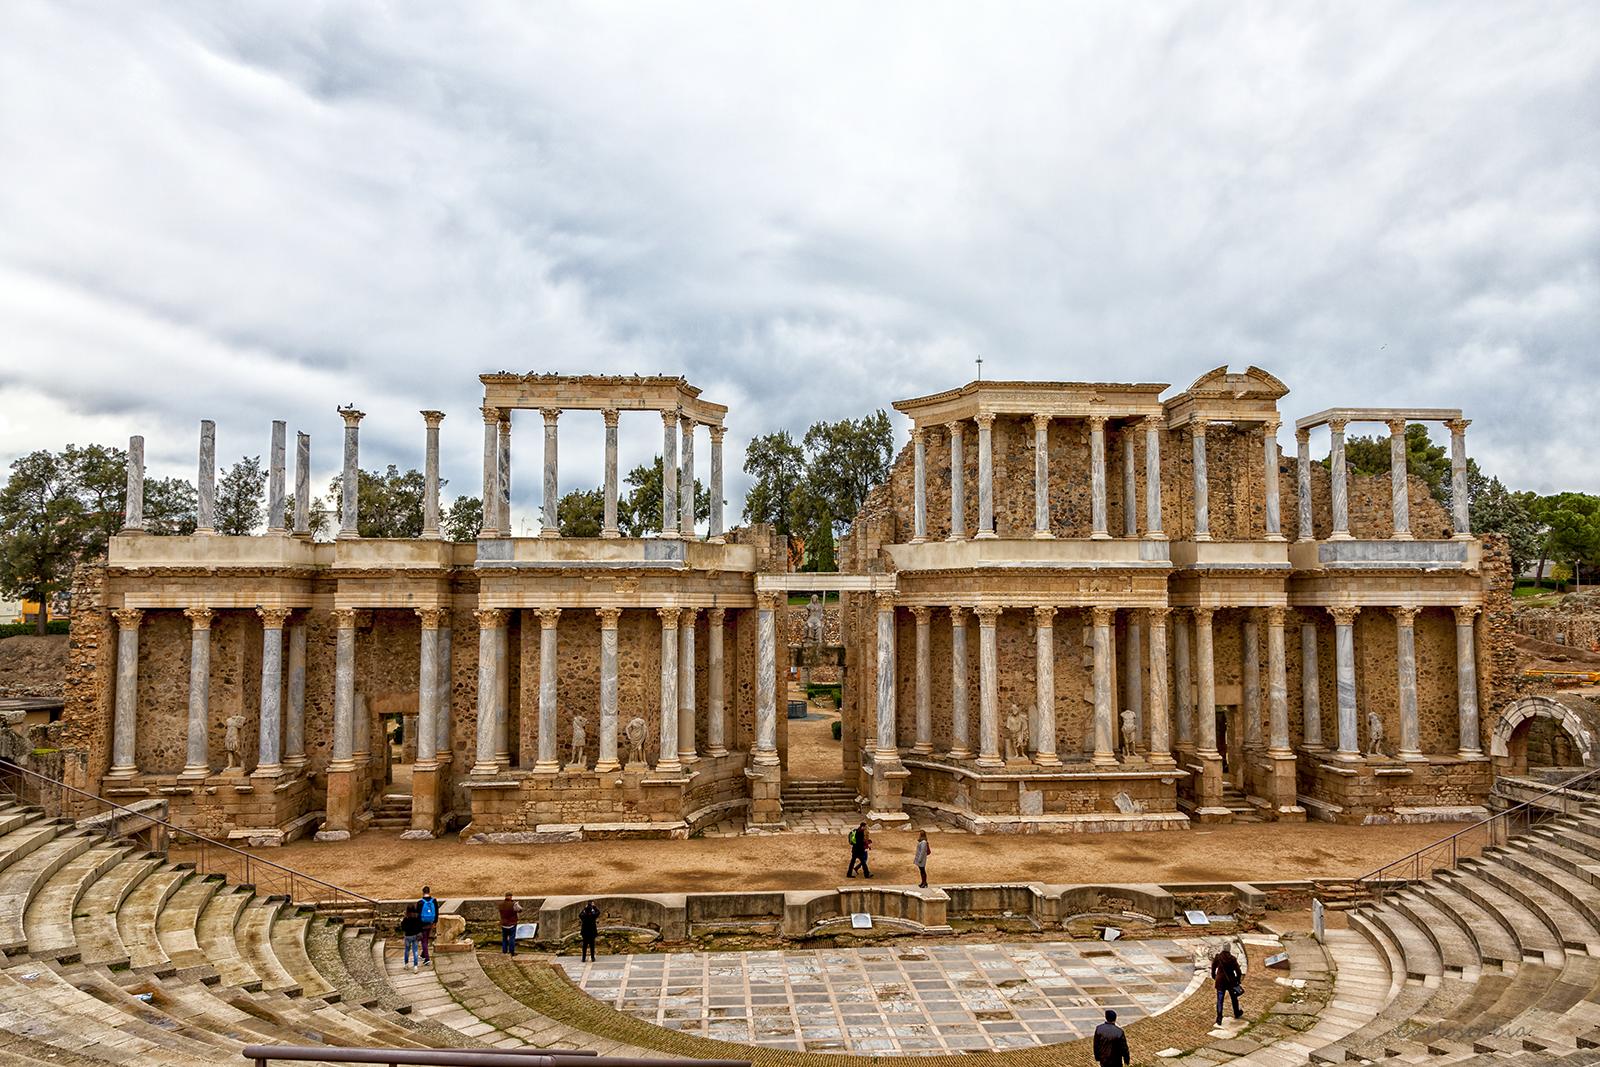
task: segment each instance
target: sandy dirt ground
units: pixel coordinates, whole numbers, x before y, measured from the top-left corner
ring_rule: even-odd
[[[841,719],[838,710],[825,710],[813,705],[805,720],[788,720],[788,774],[791,778],[808,779],[840,779],[843,771],[842,742],[832,738],[832,724]],[[800,689],[792,686],[789,699],[800,699]]]
[[[617,841],[521,845],[468,845],[451,838],[434,841],[400,841],[397,832],[368,831],[347,842],[326,843],[304,840],[256,854],[371,896],[388,899],[412,896],[426,883],[440,896],[541,895],[830,888],[841,885],[848,856],[845,841],[810,833],[665,841]],[[1460,829],[1454,825],[1350,827],[1316,823],[1297,825],[1268,823],[1148,833],[1015,836],[976,836],[953,830],[930,836],[934,849],[929,871],[933,883],[1036,881],[1051,883],[1248,881],[1360,875]],[[878,883],[914,883],[912,833],[885,831],[876,837],[872,866]]]

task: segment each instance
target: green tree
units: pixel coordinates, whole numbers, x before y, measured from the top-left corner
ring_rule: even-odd
[[[482,501],[477,497],[457,497],[445,513],[442,524],[444,534],[449,540],[457,542],[473,541],[477,539],[481,530],[483,519]]]
[[[0,594],[49,604],[55,595],[70,588],[73,569],[81,553],[87,521],[72,465],[64,456],[40,450],[13,461],[10,475],[0,497]],[[37,633],[46,633],[46,611],[38,613]]]
[[[631,490],[623,500],[619,501],[619,527],[626,536],[637,537],[662,530],[662,456],[656,455],[651,464],[642,464],[630,471],[625,480]],[[708,519],[710,512],[710,495],[704,485],[696,478],[695,483],[695,516],[697,521]]]
[[[572,490],[559,499],[557,508],[558,530],[563,537],[593,538],[600,536],[604,523],[604,496],[602,488],[589,490]]]
[[[1581,583],[1585,571],[1600,565],[1600,497],[1576,492],[1564,492],[1543,499],[1543,516],[1547,529],[1547,553],[1551,558],[1572,564],[1574,577]]]
[[[83,511],[78,552],[82,558],[97,558],[105,553],[109,540],[123,525],[126,493],[127,455],[124,450],[101,445],[79,446],[68,444],[61,457],[67,466],[75,494],[81,502]]]
[[[397,465],[390,464],[383,472],[358,470],[357,511],[357,531],[362,538],[415,538],[420,536],[423,526],[424,476],[416,468],[401,472]],[[342,474],[330,480],[329,498],[335,501],[334,517],[342,523]]]
[[[791,537],[800,540],[798,562],[800,571],[836,571],[835,540],[833,531],[834,519],[825,500],[803,483],[792,492],[789,507],[793,525]]]
[[[755,523],[772,523],[779,533],[788,534],[793,530],[792,498],[806,479],[806,458],[803,450],[786,430],[754,438],[746,449],[743,471],[754,478],[746,496],[743,514],[745,521]]]
[[[262,523],[265,510],[263,496],[267,475],[259,456],[245,456],[223,472],[216,485],[215,504],[215,525],[219,535],[244,536],[253,534]]]
[[[1437,501],[1447,504],[1449,500],[1451,465],[1446,447],[1433,444],[1424,425],[1418,422],[1407,425],[1405,434],[1407,471],[1425,481],[1432,495]],[[1346,464],[1351,473],[1369,476],[1390,474],[1390,438],[1386,436],[1348,438],[1345,443]],[[1324,466],[1330,465],[1330,460],[1324,459]]]
[[[157,535],[186,535],[194,533],[197,523],[197,491],[191,483],[181,478],[146,479],[144,486],[143,514],[146,532]]]
[[[324,498],[312,496],[308,512],[308,531],[313,540],[325,540],[332,530],[333,512],[328,506]],[[283,522],[284,528],[293,532],[296,503],[295,493],[286,493],[284,503]]]
[[[1520,575],[1532,561],[1538,558],[1543,540],[1543,528],[1531,512],[1525,495],[1511,492],[1496,478],[1485,477],[1474,460],[1468,459],[1468,489],[1470,526],[1474,534],[1498,533],[1506,536],[1510,550],[1513,576]]]
[[[879,410],[858,420],[846,419],[835,423],[817,422],[805,433],[804,444],[808,457],[804,483],[806,491],[818,498],[833,527],[848,526],[862,506],[869,492],[888,478],[894,454],[893,428],[885,411]]]

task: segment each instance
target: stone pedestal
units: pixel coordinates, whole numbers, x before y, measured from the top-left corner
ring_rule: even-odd
[[[1180,765],[1192,775],[1189,780],[1191,788],[1189,799],[1192,804],[1192,816],[1196,822],[1207,823],[1231,822],[1232,813],[1223,803],[1223,787],[1224,783],[1223,762],[1220,754],[1214,753],[1195,752],[1185,753]]]
[[[445,788],[447,770],[437,765],[427,767],[415,765],[412,772],[411,827],[401,835],[403,840],[436,838],[443,828],[445,800],[448,794]]]
[[[1306,820],[1306,810],[1298,803],[1297,759],[1291,754],[1270,753],[1265,758],[1264,765],[1268,778],[1267,798],[1271,804],[1271,816],[1275,821],[1302,822]]]
[[[326,775],[325,819],[315,838],[320,841],[347,839],[354,830],[354,817],[358,807],[359,775],[354,766],[338,770],[331,765]]]
[[[745,773],[750,799],[746,827],[757,829],[783,829],[784,821],[781,795],[782,791],[782,771],[780,765],[756,762],[746,768]]]
[[[911,772],[898,760],[889,761],[871,757],[870,753],[863,760],[861,768],[860,791],[868,800],[868,818],[880,822],[908,821],[909,817],[903,810],[902,799],[907,779],[911,777]]]

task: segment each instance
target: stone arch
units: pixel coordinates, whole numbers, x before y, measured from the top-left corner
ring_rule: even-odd
[[[1512,702],[1501,714],[1490,737],[1490,753],[1501,773],[1526,773],[1526,728],[1537,718],[1551,718],[1571,737],[1580,752],[1584,767],[1599,766],[1595,732],[1587,718],[1565,700],[1550,696],[1534,695],[1520,698]]]

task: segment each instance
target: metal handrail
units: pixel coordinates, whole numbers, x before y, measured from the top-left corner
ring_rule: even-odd
[[[262,1067],[272,1060],[387,1064],[396,1067],[401,1064],[430,1067],[752,1067],[749,1060],[721,1059],[681,1059],[598,1056],[587,1050],[564,1050],[529,1048],[507,1049],[394,1049],[359,1047],[248,1045],[241,1050],[242,1056]]]
[[[1482,820],[1357,878],[1357,884],[1372,883],[1376,891],[1381,894],[1385,876],[1407,864],[1412,864],[1414,874],[1408,881],[1422,880],[1422,860],[1423,856],[1449,846],[1449,868],[1455,867],[1459,859],[1459,841],[1463,836],[1486,829],[1490,844],[1495,844],[1496,827],[1509,823],[1513,817],[1539,804],[1554,794],[1573,788],[1576,784],[1600,775],[1600,768],[1589,768],[1541,792],[1532,798]]]
[[[201,858],[197,863],[197,870],[204,866],[207,851],[213,849],[241,857],[244,862],[244,882],[253,883],[250,872],[254,866],[264,866],[285,876],[290,887],[302,882],[331,891],[336,899],[348,898],[376,909],[380,905],[378,901],[282,864],[256,856],[246,851],[159,818],[70,785],[4,759],[0,757],[0,771],[16,773],[38,781],[52,788],[61,789],[137,819],[165,828],[171,834],[191,839],[200,845]],[[115,836],[114,829],[107,829],[108,836]],[[288,896],[293,901],[292,891]]]

